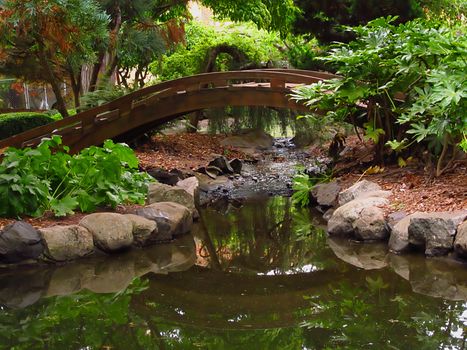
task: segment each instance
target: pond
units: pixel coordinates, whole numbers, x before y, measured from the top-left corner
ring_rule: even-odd
[[[169,245],[162,245],[117,256],[92,258],[83,262],[47,268],[26,268],[0,272],[0,349],[326,349],[464,349],[467,329],[467,272],[465,266],[452,261],[427,259],[420,256],[397,256],[388,254],[384,245],[355,243],[327,238],[318,214],[309,209],[294,208],[289,198],[274,197],[251,200],[238,207],[228,203],[223,208],[204,209],[192,236],[186,236]]]

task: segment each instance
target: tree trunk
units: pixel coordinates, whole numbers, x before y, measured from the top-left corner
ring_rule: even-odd
[[[80,106],[80,102],[81,84],[82,84],[81,79],[81,68],[79,71],[76,77],[71,67],[69,67],[69,69],[70,81],[74,97],[74,104],[76,109]]]
[[[98,60],[93,66],[90,82],[89,88],[89,92],[94,92],[97,86],[99,73],[104,61],[105,55],[105,51],[100,51],[98,56]]]
[[[45,71],[48,78],[48,81],[51,86],[56,98],[57,102],[57,109],[64,119],[69,116],[64,99],[60,92],[59,82],[54,73],[50,63],[49,59],[46,54],[45,47],[41,40],[37,40],[39,48],[39,59]]]

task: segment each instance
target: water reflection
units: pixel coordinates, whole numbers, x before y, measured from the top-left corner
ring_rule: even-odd
[[[249,203],[241,208],[228,207],[222,215],[211,209],[201,211],[202,221],[196,228],[195,237],[189,236],[173,245],[161,246],[120,256],[52,268],[3,273],[0,277],[0,348],[11,349],[213,349],[412,349],[465,349],[465,328],[467,324],[466,285],[467,279],[465,266],[448,261],[389,255],[383,246],[362,245],[336,240],[328,240],[312,212],[293,208],[287,199],[275,198],[270,200]]]

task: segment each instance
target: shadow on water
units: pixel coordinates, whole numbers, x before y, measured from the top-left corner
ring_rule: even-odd
[[[384,245],[365,245],[327,238],[315,213],[309,210],[294,208],[286,197],[254,200],[239,208],[229,206],[220,213],[212,209],[202,209],[200,223],[195,227],[194,236],[186,236],[172,244],[134,251],[124,255],[100,258],[57,267],[3,271],[0,275],[0,348],[15,349],[293,349],[367,348],[390,349],[465,349],[465,329],[467,322],[467,272],[464,265],[442,260],[429,260],[416,256],[396,256],[388,254]]]

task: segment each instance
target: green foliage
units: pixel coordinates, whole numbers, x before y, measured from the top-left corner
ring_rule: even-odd
[[[79,111],[83,111],[105,104],[125,95],[127,92],[127,90],[118,86],[112,85],[105,81],[102,81],[99,85],[94,91],[90,91],[83,95],[80,100],[80,104]]]
[[[63,146],[60,136],[53,136],[52,139],[44,139],[36,149],[29,148],[21,149],[10,148],[5,151],[3,160],[0,164],[0,216],[12,217],[22,215],[40,216],[47,210],[53,211],[56,216],[63,216],[69,214],[78,209],[84,212],[90,212],[101,206],[109,205],[114,207],[122,203],[144,203],[150,178],[147,174],[138,172],[138,161],[132,150],[124,144],[115,144],[108,139],[102,147],[90,147],[73,156],[68,153],[68,146]]]
[[[309,205],[311,200],[311,192],[316,185],[320,183],[324,183],[328,182],[332,179],[332,175],[326,174],[311,176],[304,172],[303,168],[299,166],[298,172],[293,179],[293,183],[292,188],[294,191],[292,198],[293,204],[301,207],[305,207]]]
[[[235,0],[202,0],[201,3],[213,9],[214,14],[223,19],[230,19],[239,22],[246,22],[251,21],[256,24],[259,28],[270,30],[276,30],[280,32],[285,36],[290,30],[292,24],[299,11],[293,0],[282,0],[284,1],[268,0],[239,1]]]
[[[43,113],[33,112],[17,112],[15,113],[10,113],[0,114],[0,139],[4,139],[9,137],[40,126],[45,125],[54,121],[53,117],[50,117]]]
[[[338,43],[323,60],[336,66],[342,78],[319,83],[297,89],[292,98],[304,101],[311,107],[327,111],[329,116],[337,120],[350,120],[360,113],[356,105],[363,102],[368,106],[368,111],[366,129],[368,137],[381,144],[388,141],[400,151],[402,139],[407,139],[406,146],[411,146],[415,142],[425,142],[441,161],[440,149],[455,145],[460,145],[467,126],[466,111],[467,84],[465,78],[465,58],[467,54],[467,35],[466,27],[462,25],[451,27],[437,23],[418,20],[402,25],[393,25],[394,18],[381,18],[371,22],[366,26],[352,29],[359,37],[347,45]],[[405,103],[399,103],[393,98],[400,92],[405,93]],[[395,122],[404,126],[399,127]]]
[[[159,75],[161,80],[168,80],[201,73],[205,71],[209,53],[211,49],[221,45],[231,46],[236,48],[246,56],[248,62],[234,62],[220,58],[218,62],[218,70],[239,69],[238,64],[245,64],[249,62],[257,64],[271,60],[279,60],[284,57],[278,48],[281,44],[280,40],[277,34],[259,30],[251,24],[229,24],[225,23],[216,27],[204,25],[193,21],[186,26],[186,46],[180,45],[172,52],[163,56],[162,62],[154,62],[151,66],[151,70],[154,75]]]

